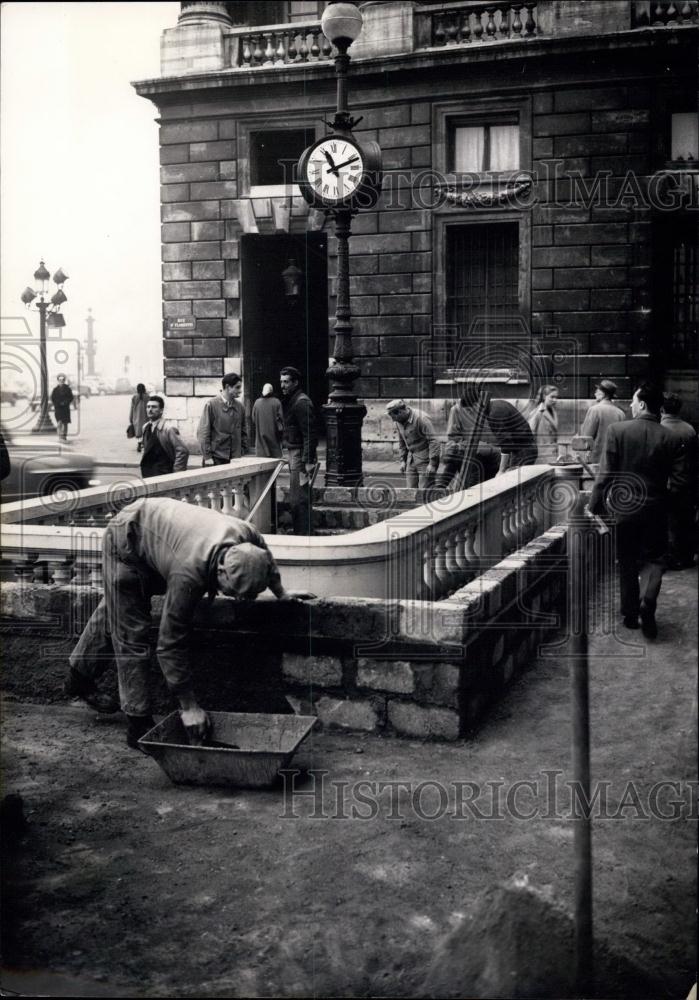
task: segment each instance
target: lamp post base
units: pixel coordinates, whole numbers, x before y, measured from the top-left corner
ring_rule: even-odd
[[[334,486],[358,487],[363,485],[361,432],[363,420],[367,412],[363,403],[335,403],[331,402],[323,406],[327,435],[327,449],[325,486]]]
[[[56,433],[56,428],[47,413],[40,414],[40,415],[36,425],[32,429],[31,433],[38,434]]]

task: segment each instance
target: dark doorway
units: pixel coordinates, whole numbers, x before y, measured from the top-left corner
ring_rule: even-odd
[[[245,395],[252,402],[259,396],[264,383],[271,382],[279,396],[279,369],[285,365],[294,365],[302,374],[303,387],[318,408],[327,401],[328,385],[325,373],[329,357],[327,270],[327,237],[322,233],[305,233],[297,235],[283,233],[271,235],[244,234],[241,239],[243,376],[246,384]],[[299,300],[293,301],[286,296],[282,273],[292,260],[302,273]]]

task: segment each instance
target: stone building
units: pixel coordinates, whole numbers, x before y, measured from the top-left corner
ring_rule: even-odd
[[[361,5],[365,27],[351,50],[350,110],[363,118],[355,134],[377,140],[383,150],[384,186],[378,206],[355,217],[351,242],[351,286],[355,352],[362,374],[356,388],[370,410],[364,426],[365,454],[377,453],[389,430],[380,416],[385,399],[402,395],[441,415],[468,371],[477,366],[495,395],[526,400],[541,381],[555,380],[564,399],[588,400],[596,377],[612,377],[627,398],[635,380],[651,372],[682,392],[697,415],[697,220],[699,216],[699,139],[697,79],[698,0],[543,0],[436,4],[389,0]],[[331,48],[319,30],[323,2],[183,2],[178,24],[163,34],[161,77],[134,85],[160,112],[164,365],[170,414],[193,429],[205,398],[217,391],[225,370],[241,371],[251,400],[284,362],[299,365],[318,404],[327,396],[325,369],[332,351],[336,258],[332,223],[306,206],[293,182],[292,167],[303,149],[324,134],[336,102]],[[290,296],[282,274],[291,262],[300,269],[300,295]]]

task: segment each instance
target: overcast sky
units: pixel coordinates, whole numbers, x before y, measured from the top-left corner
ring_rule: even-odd
[[[159,76],[159,42],[162,29],[176,25],[180,3],[11,3],[2,3],[0,119],[2,186],[0,295],[3,331],[8,329],[8,317],[27,315],[19,299],[43,256],[52,275],[59,266],[68,274],[65,336],[85,339],[87,308],[92,307],[98,344],[97,368],[105,374],[122,374],[124,355],[131,355],[131,376],[146,379],[162,374],[161,343],[158,144],[155,106],[135,94],[131,81]],[[38,331],[38,315],[28,319]]]

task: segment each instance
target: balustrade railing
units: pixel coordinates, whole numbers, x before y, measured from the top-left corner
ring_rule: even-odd
[[[665,26],[690,25],[699,23],[699,0],[633,0],[632,7],[632,27]]]
[[[537,466],[511,471],[484,484],[401,513],[378,524],[344,535],[329,537],[266,536],[266,540],[280,568],[285,585],[291,589],[308,589],[323,597],[340,596],[437,601],[443,600],[565,517],[570,502],[571,484],[563,485],[549,466]],[[33,583],[101,586],[101,543],[104,527],[73,519],[73,523],[49,524],[43,519],[28,522],[6,521],[3,525],[2,559],[12,564],[17,579]],[[219,486],[212,487],[214,505],[224,510]],[[273,466],[273,460],[250,460]],[[209,494],[200,490],[196,495],[208,498]],[[212,468],[199,473],[215,473]]]
[[[230,64],[234,68],[248,68],[310,63],[330,60],[332,55],[332,47],[322,32],[319,20],[310,22],[272,25],[251,28],[233,29],[227,34]]]
[[[439,4],[415,9],[417,48],[438,47],[487,43],[505,39],[532,38],[538,35],[537,6],[535,0],[528,2],[475,2]]]
[[[277,467],[277,460],[245,457],[225,465],[195,469],[144,479],[132,476],[106,486],[94,487],[79,491],[60,491],[53,495],[0,506],[0,520],[5,524],[15,523],[97,527],[105,525],[122,507],[140,497],[169,497],[244,518],[252,511],[270,476]],[[273,515],[273,494],[269,494],[256,511],[251,521],[263,532],[271,530]]]

